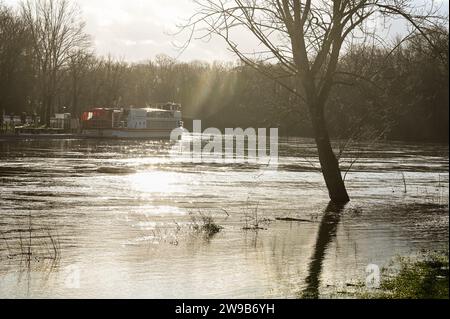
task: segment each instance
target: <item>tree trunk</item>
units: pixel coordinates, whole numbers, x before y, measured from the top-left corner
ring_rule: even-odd
[[[40,109],[40,125],[46,125],[47,110],[47,106],[46,95],[44,94],[43,93],[42,97]]]
[[[45,95],[43,103],[43,118],[41,119],[43,123],[43,124],[47,126],[47,129],[50,125],[50,99],[47,93]]]
[[[330,198],[333,203],[339,204],[348,203],[350,199],[344,183],[338,161],[332,147],[324,116],[323,107],[311,108],[311,115],[314,132],[319,155],[319,158],[323,175],[328,189]]]
[[[73,91],[72,102],[72,114],[77,117],[81,116],[80,115],[80,113],[78,109],[78,88],[75,81],[77,81],[74,79]]]
[[[50,127],[50,121],[52,114],[52,104],[50,99],[49,99],[46,106],[46,112],[45,121],[45,125],[48,127]]]
[[[50,94],[45,93],[44,92],[42,101],[41,118],[41,125],[45,125],[48,127],[50,127],[50,119],[52,115],[52,99],[50,95]]]

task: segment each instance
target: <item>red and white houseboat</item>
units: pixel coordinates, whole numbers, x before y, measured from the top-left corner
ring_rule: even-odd
[[[144,108],[117,109],[113,108],[97,108],[83,113],[81,120],[82,133],[84,136],[95,137],[118,138],[169,138],[173,130],[183,126],[182,117],[181,105],[174,103],[167,103],[163,104],[157,104]]]

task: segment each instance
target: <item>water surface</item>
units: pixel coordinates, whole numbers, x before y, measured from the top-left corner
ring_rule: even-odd
[[[176,160],[168,156],[169,142],[152,141],[60,140],[4,140],[0,140],[0,297],[57,298],[67,297],[172,298],[296,298],[306,291],[326,295],[365,278],[367,264],[385,265],[395,256],[448,247],[448,145],[388,143],[354,145],[342,158],[344,170],[351,165],[346,178],[352,202],[343,208],[329,206],[327,193],[320,173],[313,142],[306,139],[285,139],[280,142],[280,157],[278,170],[267,170],[255,165],[193,164]],[[224,230],[211,238],[194,230],[193,223],[199,221],[200,216],[211,216]],[[242,230],[257,216],[261,230]],[[299,222],[276,221],[285,217],[303,220]]]

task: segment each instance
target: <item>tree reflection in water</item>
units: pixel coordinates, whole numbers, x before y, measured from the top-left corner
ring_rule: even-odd
[[[319,296],[320,277],[322,272],[323,263],[327,248],[336,236],[337,228],[341,218],[341,215],[346,205],[338,205],[330,202],[325,211],[319,229],[313,254],[308,271],[308,276],[305,281],[306,283],[306,287],[303,292],[303,298],[318,298]]]

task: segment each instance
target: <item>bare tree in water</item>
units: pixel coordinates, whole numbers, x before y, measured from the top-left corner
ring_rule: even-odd
[[[272,79],[296,95],[302,103],[307,105],[315,136],[322,172],[332,201],[336,203],[347,203],[350,199],[342,175],[337,157],[333,150],[325,118],[325,108],[333,87],[339,80],[338,64],[347,44],[362,43],[369,41],[384,43],[389,36],[389,21],[400,18],[406,20],[411,27],[426,38],[426,28],[434,23],[440,18],[435,15],[439,11],[430,0],[419,6],[414,0],[220,0],[195,0],[197,10],[187,23],[181,26],[181,32],[189,32],[188,40],[181,48],[186,48],[193,39],[208,39],[212,36],[218,36],[224,39],[232,51],[244,62]],[[258,41],[257,49],[247,53],[245,48],[246,44],[239,43],[238,38],[248,42],[249,38],[245,38],[245,33]],[[270,65],[274,66],[272,72]]]
[[[73,56],[79,54],[79,51],[87,47],[89,43],[89,38],[84,31],[85,24],[81,19],[81,13],[77,7],[70,4],[68,0],[28,0],[22,3],[22,15],[30,31],[32,37],[34,49],[34,56],[38,66],[42,104],[41,119],[46,125],[50,125],[50,117],[54,107],[55,98],[57,94],[62,68],[65,67]]]

